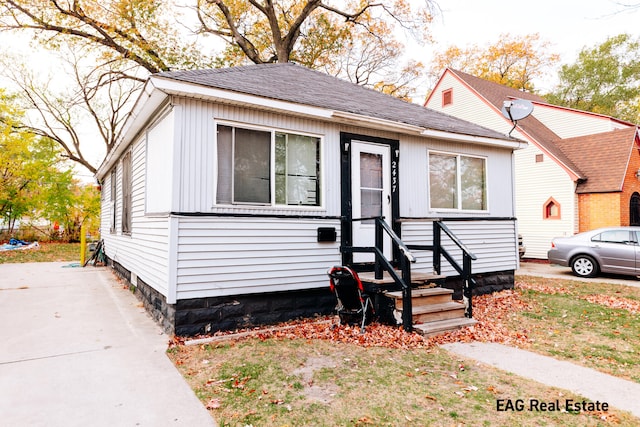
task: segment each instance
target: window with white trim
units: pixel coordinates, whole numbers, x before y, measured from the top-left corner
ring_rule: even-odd
[[[122,204],[121,225],[123,234],[131,234],[132,216],[132,157],[131,150],[124,155],[122,162]]]
[[[429,174],[430,208],[438,210],[454,210],[487,211],[486,165],[486,158],[437,152],[429,152]]]
[[[116,183],[117,176],[116,169],[115,165],[112,171],[111,170],[110,179],[110,233],[116,233],[116,200],[117,182]]]
[[[222,204],[282,205],[289,206],[320,206],[320,137],[273,131],[257,130],[225,125],[217,125],[218,176],[216,202]]]

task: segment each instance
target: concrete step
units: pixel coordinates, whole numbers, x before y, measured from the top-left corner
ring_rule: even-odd
[[[411,293],[412,299],[412,306],[415,307],[426,305],[445,303],[451,301],[453,290],[439,287],[435,287],[431,288],[420,288],[412,289]],[[388,297],[395,299],[395,305],[397,310],[402,310],[402,303],[403,295],[402,291],[395,291],[393,292],[387,292],[384,294]]]
[[[421,324],[413,324],[414,331],[428,337],[463,328],[475,325],[478,322],[475,320],[464,317],[464,318],[449,319],[438,321]]]

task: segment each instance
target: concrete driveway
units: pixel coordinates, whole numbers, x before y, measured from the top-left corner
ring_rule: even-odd
[[[640,287],[640,281],[637,277],[631,276],[626,276],[607,274],[602,274],[594,278],[583,278],[573,275],[570,267],[565,267],[557,265],[539,262],[520,262],[520,268],[514,273],[517,275],[527,275],[561,279],[587,282],[598,283],[610,283],[638,287]]]
[[[134,295],[117,282],[108,268],[70,268],[68,263],[0,264],[0,410],[2,426],[215,426],[213,420],[165,354],[168,338],[148,316]]]

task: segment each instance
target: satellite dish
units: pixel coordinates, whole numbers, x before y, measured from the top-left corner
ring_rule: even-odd
[[[513,126],[508,135],[510,137],[513,131],[517,125],[517,121],[523,119],[527,117],[532,113],[533,109],[533,105],[530,101],[522,99],[516,99],[512,100],[507,100],[503,102],[502,114],[512,122]]]
[[[527,117],[532,113],[534,107],[531,101],[521,99],[510,100],[504,101],[502,110],[502,114],[513,122],[523,119]]]

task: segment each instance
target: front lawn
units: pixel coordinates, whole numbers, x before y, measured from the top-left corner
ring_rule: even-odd
[[[39,243],[39,247],[32,249],[18,250],[0,251],[0,264],[5,263],[16,263],[45,262],[74,261],[79,262],[80,258],[80,243]]]
[[[438,347],[437,343],[473,340],[499,342],[567,360],[624,378],[640,382],[640,324],[635,310],[640,299],[640,289],[606,284],[594,284],[519,276],[515,290],[474,298],[477,326],[428,340],[383,325],[371,325],[364,336],[349,327],[333,328],[331,322],[298,322],[281,329],[250,333],[245,337],[186,346],[180,339],[169,351],[170,357],[221,426],[290,426],[301,425],[318,426],[479,425],[493,426],[516,425],[528,426],[551,425],[583,426],[608,425],[637,426],[640,420],[615,408],[569,413],[562,410],[567,399],[582,403],[582,398],[480,364],[465,362]],[[553,408],[556,402],[561,403],[557,411],[527,410],[536,403]],[[517,406],[521,401],[525,410],[498,410]]]

